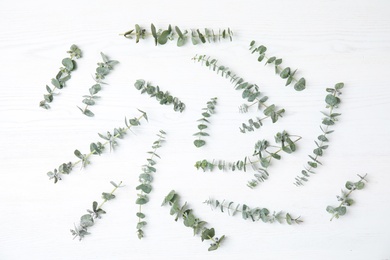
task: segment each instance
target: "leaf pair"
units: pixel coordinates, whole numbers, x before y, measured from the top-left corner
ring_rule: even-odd
[[[209,136],[209,134],[203,130],[208,128],[207,124],[210,124],[209,119],[215,112],[215,107],[217,103],[217,99],[218,98],[214,97],[207,102],[207,106],[201,110],[203,110],[202,115],[203,117],[197,121],[201,123],[197,126],[199,130],[199,131],[192,135],[199,137],[192,143],[198,148],[204,146],[206,143],[206,141],[202,139],[204,138],[202,137]]]

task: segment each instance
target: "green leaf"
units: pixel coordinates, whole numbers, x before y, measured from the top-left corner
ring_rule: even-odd
[[[94,115],[94,114],[91,110],[87,109],[86,108],[83,112],[83,114],[89,117],[93,117]]]
[[[82,102],[85,104],[90,106],[95,105],[95,101],[91,99],[85,98]]]
[[[336,123],[334,121],[328,118],[324,118],[322,122],[322,124],[327,125],[328,126],[333,125]]]
[[[330,206],[327,206],[326,211],[332,214],[336,211],[335,210],[334,207]]]
[[[53,78],[51,81],[51,82],[53,85],[54,86],[59,89],[62,89],[63,87],[60,82],[56,79]]]
[[[115,198],[115,195],[110,193],[106,193],[104,192],[103,191],[102,196],[103,199],[109,201],[107,200],[111,200]]]
[[[322,156],[323,154],[323,150],[321,148],[317,148],[313,150],[313,152],[315,155]]]
[[[145,196],[139,198],[137,198],[136,203],[136,204],[140,205],[144,205],[144,204],[148,203],[149,199]]]
[[[335,89],[338,90],[342,89],[344,87],[344,83],[338,83],[335,85]]]
[[[73,63],[72,59],[68,58],[64,58],[62,61],[62,63],[64,66],[68,71],[72,71],[74,67],[74,63]]]
[[[134,85],[137,90],[139,90],[144,87],[145,83],[145,80],[141,79],[138,80],[137,79]]]
[[[149,184],[140,184],[142,185],[138,185],[136,188],[136,190],[142,190],[144,193],[149,194],[151,192],[152,188],[153,187]]]
[[[345,185],[345,186],[348,190],[352,190],[355,186],[353,182],[349,181],[347,181]]]
[[[176,194],[175,190],[171,190],[173,191],[170,191],[168,195],[164,198],[164,200],[162,204],[162,206],[169,202],[171,202],[173,198],[174,198]]]
[[[157,46],[158,40],[158,38],[155,26],[154,26],[152,22],[151,26],[151,30],[153,38],[154,36],[155,41],[155,45]]]
[[[138,212],[137,211],[136,216],[142,219],[143,218],[145,218],[145,214],[141,213],[142,212]]]
[[[341,216],[346,214],[346,207],[343,206],[335,208],[335,211]]]
[[[360,190],[364,188],[365,184],[364,182],[360,182],[356,183],[356,186],[358,190]]]
[[[301,91],[305,89],[305,85],[306,83],[304,78],[302,78],[298,80],[298,82],[294,85],[294,89],[297,91]]]
[[[171,32],[167,30],[166,30],[162,32],[158,38],[158,40],[157,40],[160,45],[163,45],[167,43],[168,39],[169,36]]]
[[[325,99],[325,101],[328,105],[333,107],[334,106],[338,105],[340,103],[340,99],[337,97],[331,94],[328,94]]]
[[[83,227],[90,227],[94,225],[94,221],[92,216],[90,214],[87,214],[83,215],[80,219],[80,225]]]
[[[188,213],[187,213],[185,217],[183,222],[186,227],[190,227],[194,226],[194,225],[196,221],[195,216],[190,212]]]
[[[201,235],[202,241],[204,240],[208,240],[214,237],[215,236],[215,232],[214,228],[209,229],[205,228],[207,229],[204,229]]]
[[[266,64],[273,63],[276,59],[276,57],[272,56],[274,57],[270,57],[267,61]]]
[[[275,62],[275,66],[277,66],[281,64],[282,63],[282,59],[276,59]]]
[[[288,78],[290,74],[290,69],[291,68],[287,67],[280,73],[280,77],[284,79]]]
[[[208,128],[207,127],[207,125],[201,124],[199,126],[198,124],[198,129],[201,130]]]
[[[136,227],[137,229],[141,229],[148,223],[145,221],[140,221],[141,222],[138,222]]]
[[[198,148],[203,146],[207,143],[203,140],[195,140],[194,143],[194,145]]]

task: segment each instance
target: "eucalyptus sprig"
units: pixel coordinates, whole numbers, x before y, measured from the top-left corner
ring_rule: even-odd
[[[289,67],[283,68],[281,67],[282,61],[282,59],[274,56],[270,57],[267,57],[266,54],[267,48],[263,45],[257,46],[255,41],[250,42],[250,46],[249,50],[253,53],[251,54],[256,53],[260,56],[258,56],[258,61],[261,62],[265,59],[265,65],[269,64],[273,64],[275,69],[275,73],[279,75],[282,79],[286,79],[286,83],[285,86],[289,85],[293,82],[295,82],[294,87],[295,91],[301,91],[305,89],[306,87],[306,82],[305,78],[301,77],[299,80],[295,76],[297,69],[293,70]]]
[[[122,139],[129,129],[135,126],[137,126],[141,124],[140,120],[143,118],[147,121],[148,119],[147,115],[144,111],[138,110],[143,114],[137,118],[136,117],[128,120],[125,117],[125,128],[115,128],[113,133],[107,132],[107,134],[105,135],[99,133],[98,135],[105,140],[103,143],[99,142],[93,143],[90,144],[90,152],[83,154],[77,148],[74,152],[75,156],[80,160],[73,162],[64,163],[54,170],[47,173],[49,180],[53,179],[55,184],[58,180],[62,180],[62,175],[70,173],[76,165],[81,164],[81,168],[86,167],[90,162],[90,157],[93,155],[101,155],[108,144],[110,147],[110,151],[115,148],[118,144],[117,139]]]
[[[155,24],[151,24],[150,32],[136,24],[134,29],[132,29],[120,35],[125,37],[131,39],[135,38],[136,44],[142,39],[152,36],[154,39],[155,45],[165,45],[168,41],[168,40],[172,41],[177,39],[177,46],[180,47],[186,44],[190,38],[193,45],[202,44],[209,42],[218,42],[224,39],[228,39],[232,42],[233,33],[230,28],[224,29],[219,29],[218,33],[215,33],[214,30],[205,28],[203,32],[199,29],[181,30],[177,25],[173,28],[170,24],[167,29],[158,29],[158,31],[154,25]]]
[[[200,235],[202,243],[205,240],[210,240],[211,242],[210,246],[207,251],[217,250],[220,246],[222,241],[226,238],[224,235],[219,238],[215,236],[215,228],[207,228],[204,226],[208,223],[197,218],[193,213],[193,210],[188,208],[187,201],[183,206],[179,202],[179,196],[173,189],[164,199],[162,206],[167,204],[171,207],[170,214],[175,216],[175,222],[180,218],[184,219],[183,220],[183,224],[187,227],[192,227],[194,236],[196,235]]]
[[[51,88],[46,84],[46,90],[49,94],[44,94],[44,100],[40,101],[39,106],[45,109],[49,109],[50,107],[49,103],[53,102],[54,96],[58,93],[55,93],[56,89],[61,89],[65,87],[67,82],[71,77],[71,72],[76,69],[76,63],[75,59],[79,59],[82,55],[81,50],[77,46],[73,44],[67,52],[70,57],[64,58],[62,61],[63,68],[61,66],[55,78],[51,79],[51,84],[54,86]]]
[[[217,60],[212,58],[205,55],[197,55],[191,59],[198,62],[219,74],[219,72],[221,76],[230,80],[236,90],[241,90],[243,99],[247,100],[248,104],[244,104],[240,106],[239,110],[243,113],[247,113],[250,107],[256,105],[259,110],[263,107],[265,108],[263,112],[265,116],[264,118],[258,118],[255,120],[252,119],[247,122],[250,125],[242,124],[243,127],[239,129],[243,134],[247,131],[252,131],[259,128],[263,125],[262,123],[265,119],[270,118],[273,123],[277,122],[280,117],[282,117],[285,111],[284,109],[277,109],[276,104],[268,105],[265,103],[268,99],[268,97],[263,95],[259,90],[259,87],[255,84],[250,83],[235,74],[227,67],[217,64]]]
[[[341,102],[340,95],[342,94],[341,90],[344,86],[344,83],[338,83],[332,88],[327,88],[326,91],[328,93],[325,98],[326,107],[330,110],[327,112],[320,112],[325,116],[322,120],[322,124],[320,127],[322,133],[316,138],[319,140],[315,140],[316,147],[313,151],[313,155],[309,155],[310,161],[307,162],[307,166],[305,166],[305,169],[301,171],[301,175],[295,178],[295,186],[302,186],[306,182],[307,182],[310,175],[315,173],[314,169],[318,168],[318,165],[322,165],[319,159],[323,154],[328,147],[327,143],[329,142],[328,135],[335,131],[333,130],[329,130],[329,127],[335,125],[338,120],[338,118],[341,114],[334,112]]]
[[[347,207],[352,205],[354,204],[354,200],[350,198],[350,194],[354,191],[363,189],[365,186],[365,182],[367,182],[366,178],[367,174],[366,174],[363,176],[358,175],[360,179],[358,182],[347,181],[345,185],[345,186],[348,191],[341,190],[341,196],[337,196],[338,201],[340,201],[340,203],[337,207],[329,206],[325,209],[328,213],[332,214],[330,221],[332,221],[334,217],[338,219],[341,216],[345,215],[347,211]]]
[[[89,235],[88,228],[93,226],[95,223],[96,219],[100,219],[102,215],[107,213],[102,208],[102,207],[106,202],[115,198],[114,192],[119,188],[121,187],[122,181],[118,184],[114,183],[116,182],[111,181],[110,183],[114,186],[114,189],[109,193],[103,192],[102,195],[103,201],[98,207],[98,204],[95,200],[92,205],[92,209],[93,210],[87,209],[88,214],[81,216],[79,225],[78,226],[74,225],[74,230],[71,229],[70,231],[74,237],[73,238],[74,240],[77,236],[78,237],[80,242],[86,235]]]
[[[207,106],[204,108],[202,108],[202,114],[202,118],[197,121],[201,123],[197,126],[199,130],[200,131],[196,133],[193,135],[199,137],[195,140],[194,141],[194,145],[199,148],[200,147],[204,146],[207,142],[201,138],[206,137],[204,136],[209,136],[209,134],[203,130],[208,128],[207,124],[210,124],[209,119],[211,115],[215,113],[215,107],[217,103],[217,97],[213,97],[210,101],[207,102]]]
[[[288,225],[301,223],[300,217],[293,218],[290,213],[284,213],[283,211],[275,212],[271,213],[267,208],[262,208],[258,207],[254,208],[251,208],[245,204],[239,204],[235,205],[234,202],[229,202],[225,200],[221,201],[210,198],[203,203],[210,205],[212,209],[219,209],[222,213],[227,212],[228,215],[233,216],[237,213],[241,213],[241,215],[244,220],[249,219],[253,221],[253,222],[261,220],[265,223],[272,223],[276,222],[281,223],[287,222]]]
[[[92,117],[94,116],[94,113],[89,109],[89,106],[92,106],[96,104],[96,99],[100,98],[100,96],[95,95],[102,90],[102,85],[105,84],[102,80],[109,74],[111,70],[113,70],[114,66],[119,63],[118,61],[114,60],[110,60],[106,55],[101,52],[101,55],[103,62],[101,62],[97,63],[98,67],[96,69],[94,80],[95,80],[95,84],[91,87],[89,89],[89,95],[85,95],[84,94],[82,102],[86,105],[83,109],[79,107],[78,107],[83,114],[87,116]]]
[[[161,158],[156,152],[158,148],[160,148],[165,141],[165,137],[166,133],[162,130],[160,130],[158,135],[159,139],[154,142],[152,146],[153,150],[147,153],[151,155],[149,159],[147,159],[147,164],[142,166],[142,172],[139,176],[139,182],[142,183],[135,188],[141,191],[137,196],[136,204],[139,205],[139,209],[136,215],[138,218],[138,222],[136,227],[137,231],[138,238],[141,239],[144,235],[143,227],[148,223],[145,220],[146,215],[142,211],[142,205],[146,204],[150,201],[148,195],[152,190],[152,186],[151,184],[153,180],[153,175],[156,171],[155,164],[157,163],[154,157]]]
[[[169,105],[173,104],[173,108],[177,113],[177,111],[182,112],[185,108],[185,104],[178,99],[177,97],[173,97],[168,91],[164,92],[160,90],[159,86],[154,86],[142,79],[140,79],[136,81],[134,85],[136,89],[141,91],[141,94],[146,93],[151,97],[155,97],[158,102],[162,105]]]
[[[271,164],[272,159],[280,160],[282,156],[278,153],[284,152],[290,154],[297,150],[295,143],[299,141],[302,137],[289,134],[285,131],[275,134],[275,142],[281,145],[271,145],[270,142],[264,139],[256,142],[254,152],[252,156],[246,156],[243,160],[239,160],[235,162],[227,162],[223,160],[211,160],[213,161],[204,160],[195,162],[195,167],[204,171],[212,171],[216,168],[225,171],[227,170],[232,171],[242,171],[246,172],[248,166],[251,166],[253,170],[257,172],[254,176],[255,178],[248,182],[247,187],[254,188],[261,182],[263,182],[269,178],[268,168]],[[296,137],[296,139],[292,141],[291,137]]]

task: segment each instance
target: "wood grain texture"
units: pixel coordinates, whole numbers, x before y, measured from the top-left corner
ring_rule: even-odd
[[[74,1],[0,1],[0,145],[0,206],[0,259],[169,259],[236,259],[240,258],[265,259],[390,259],[389,189],[390,129],[390,91],[387,79],[390,55],[390,2],[385,0],[297,1],[172,1],[102,1],[86,2]],[[270,179],[253,191],[244,186],[253,173],[220,172],[204,173],[193,168],[195,161],[206,158],[236,160],[253,152],[253,144],[261,138],[273,139],[273,134],[284,129],[303,137],[295,154],[285,156],[270,168]],[[238,126],[257,113],[239,114],[238,107],[243,101],[229,81],[190,60],[196,54],[211,55],[242,77],[259,85],[272,102],[287,108],[286,116],[276,124],[266,123],[262,130],[244,135],[239,132]],[[234,41],[177,48],[173,42],[164,46],[155,47],[151,39],[138,44],[119,35],[137,23],[147,28],[152,22],[159,28],[171,24],[186,28],[231,28],[235,34]],[[114,152],[92,158],[92,164],[83,170],[76,169],[55,186],[48,180],[46,173],[65,161],[74,160],[73,150],[87,151],[90,143],[99,139],[97,134],[123,126],[124,118],[138,116],[137,108],[147,111],[150,120],[125,137]],[[338,82],[345,82],[340,111],[342,115],[323,158],[324,164],[304,187],[298,188],[292,184],[314,146],[313,141],[319,133],[326,87],[331,87]],[[207,245],[169,215],[169,209],[160,206],[162,198],[174,188],[199,216],[210,223],[220,235],[225,234],[228,239],[217,252],[207,252]],[[167,131],[167,142],[161,150],[150,202],[143,208],[147,216],[146,237],[140,242],[136,235],[136,189],[140,169],[159,129]],[[211,210],[202,202],[210,197],[299,214],[305,222],[298,226],[281,225],[247,221]],[[46,86],[57,72],[69,46],[74,43],[82,49],[84,55],[67,86],[55,98],[50,111],[44,111],[38,107]],[[105,205],[106,215],[89,231],[93,234],[81,242],[74,241],[69,231],[94,200],[99,200],[101,192],[110,190],[110,180],[123,182],[127,185],[118,191],[116,199]],[[307,90],[298,93],[273,74],[273,69],[258,63],[247,47],[251,40],[267,45],[269,54],[283,58],[284,64],[299,69],[297,73],[307,79]],[[101,52],[121,62],[108,77],[99,101],[93,109],[96,118],[85,118],[77,108],[93,82],[92,77]],[[346,216],[331,222],[325,206],[337,203],[336,197],[346,181],[368,172],[369,182],[364,190],[353,194],[356,204],[351,207]],[[188,108],[181,114],[160,105],[133,87],[134,81],[141,78],[150,81],[183,100]],[[192,143],[201,109],[211,97],[218,97],[217,114],[213,117],[206,149],[196,149]]]

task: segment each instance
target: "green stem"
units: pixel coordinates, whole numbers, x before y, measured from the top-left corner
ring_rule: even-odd
[[[94,150],[92,151],[84,157],[86,158],[84,159],[87,159],[93,154],[98,151]],[[72,164],[72,168],[73,167],[80,163],[82,161],[81,159],[77,161]],[[137,118],[137,122],[138,121],[143,118],[145,114],[143,114],[143,115]],[[125,132],[131,128],[132,126],[133,125],[129,125],[126,129],[125,127]],[[122,134],[120,133],[119,133],[114,136],[115,139],[119,137]],[[106,146],[109,142],[108,140],[101,145]]]
[[[112,195],[122,183],[122,181],[111,191],[110,195]],[[99,210],[107,201],[107,199],[105,199],[98,207]]]

